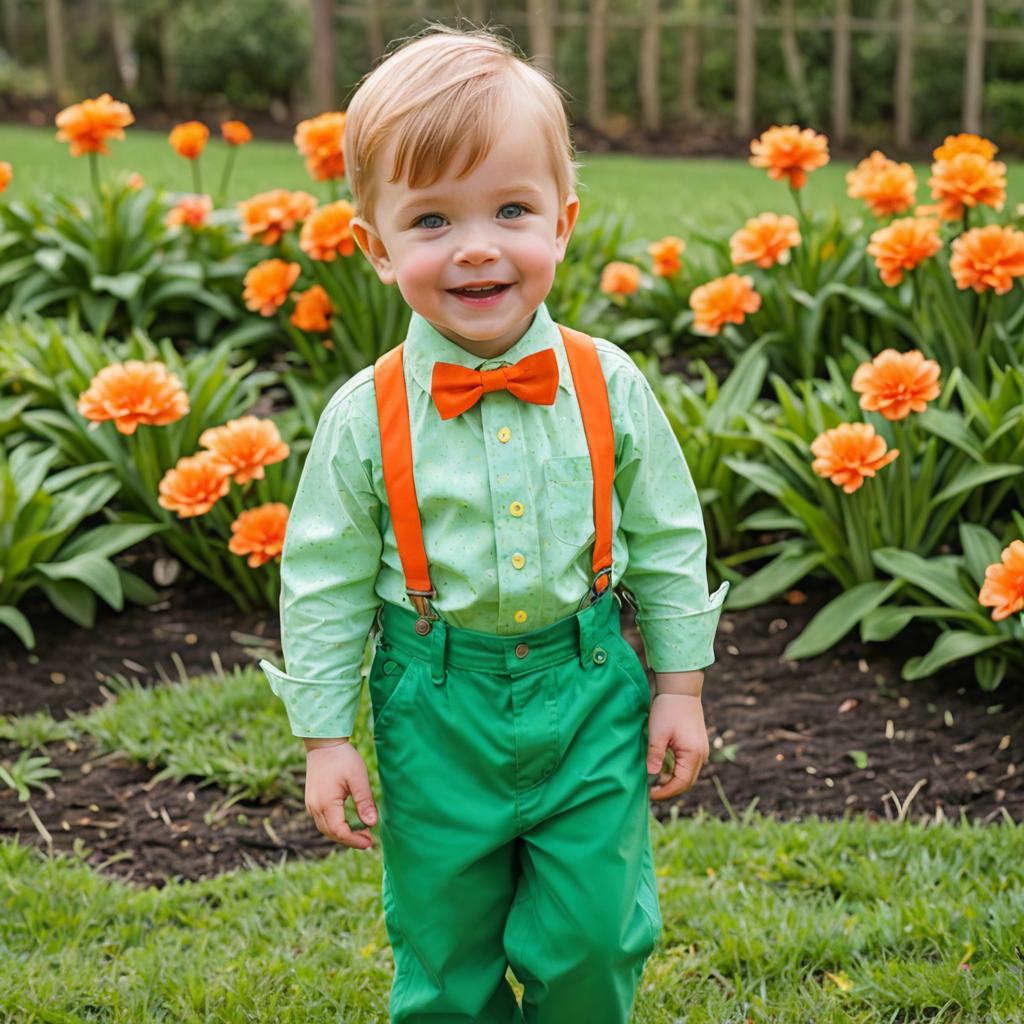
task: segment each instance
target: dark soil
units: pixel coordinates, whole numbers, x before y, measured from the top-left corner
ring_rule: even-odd
[[[699,807],[718,818],[741,813],[750,806],[779,820],[864,814],[871,819],[965,817],[983,822],[1024,821],[1024,681],[1016,677],[992,693],[979,692],[967,665],[925,682],[907,683],[900,679],[901,650],[864,647],[850,637],[825,656],[797,664],[783,660],[780,652],[829,595],[791,593],[787,601],[722,616],[716,647],[717,663],[707,672],[703,702],[712,755],[694,787],[675,799],[651,806],[656,819],[692,814]],[[47,748],[63,777],[44,793],[34,792],[31,804],[57,851],[83,845],[89,862],[133,883],[160,885],[173,875],[196,880],[238,866],[269,864],[283,857],[324,857],[335,845],[317,832],[300,799],[288,796],[269,803],[235,803],[219,787],[151,780],[157,769],[70,742]],[[277,650],[277,613],[241,614],[220,591],[205,583],[178,583],[160,608],[101,612],[95,630],[73,628],[57,614],[31,613],[38,637],[38,656],[31,656],[6,634],[0,639],[0,712],[14,715],[47,708],[56,716],[104,701],[106,673],[137,675],[143,682],[160,682],[159,666],[176,679],[175,654],[189,673],[250,662],[266,649]],[[12,790],[0,789],[0,832],[44,848],[49,846]],[[639,643],[627,605],[623,628],[636,647]],[[18,755],[13,745],[0,743],[0,763]]]

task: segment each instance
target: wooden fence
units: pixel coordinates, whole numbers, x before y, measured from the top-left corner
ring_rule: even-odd
[[[696,114],[701,59],[699,32],[730,33],[734,41],[735,133],[748,139],[754,132],[754,101],[757,82],[756,47],[758,32],[779,32],[786,71],[798,107],[810,107],[797,33],[827,33],[831,38],[831,137],[840,145],[848,138],[851,121],[852,39],[855,33],[884,34],[895,38],[896,56],[893,80],[894,140],[898,148],[908,148],[913,140],[913,75],[916,41],[944,39],[965,43],[962,70],[962,130],[981,131],[986,43],[1024,43],[1024,29],[993,28],[987,22],[986,0],[963,0],[964,26],[944,24],[921,18],[913,0],[896,0],[894,18],[862,17],[853,14],[853,0],[835,0],[831,14],[810,16],[799,11],[799,0],[778,0],[776,11],[764,10],[758,0],[735,0],[732,14],[720,15],[702,9],[701,0],[640,0],[640,13],[617,13],[610,0],[589,0],[584,11],[560,9],[557,0],[526,0],[524,9],[497,10],[482,0],[467,0],[446,4],[416,0],[402,4],[369,1],[334,4],[334,17],[355,19],[365,25],[369,50],[375,57],[385,49],[384,15],[411,23],[426,17],[445,19],[458,15],[509,27],[538,63],[559,74],[553,64],[559,30],[583,28],[586,32],[587,120],[598,128],[607,121],[608,29],[634,30],[638,49],[638,90],[642,128],[655,133],[663,127],[663,100],[660,87],[661,36],[666,32],[681,32],[678,94],[684,119]],[[318,76],[326,85],[332,78]]]

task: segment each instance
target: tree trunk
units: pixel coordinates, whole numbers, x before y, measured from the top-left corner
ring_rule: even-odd
[[[61,0],[44,0],[45,10],[46,35],[48,58],[52,91],[58,103],[63,104],[67,98],[65,54],[63,32],[63,16]]]
[[[5,46],[12,59],[17,62],[20,54],[19,19],[18,0],[3,0],[3,25]]]
[[[334,0],[310,0],[313,34],[312,71],[312,92],[314,104],[318,113],[334,109],[337,105],[336,90],[336,56],[334,26]]]
[[[111,26],[111,39],[120,80],[123,87],[130,92],[137,86],[139,74],[138,55],[134,45],[134,24],[127,16],[124,8],[119,5],[113,5],[110,10]]]
[[[796,32],[796,21],[793,0],[782,0],[781,14],[782,18],[782,27],[780,38],[785,68],[799,114],[805,124],[811,124],[815,119],[814,105],[807,84]]]

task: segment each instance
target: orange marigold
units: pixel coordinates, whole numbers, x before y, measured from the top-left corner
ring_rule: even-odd
[[[1011,227],[994,224],[965,231],[952,242],[952,255],[950,261],[950,270],[959,289],[970,287],[979,293],[991,288],[998,294],[1004,294],[1012,288],[1014,278],[1024,275],[1024,232]]]
[[[11,163],[6,161],[0,161],[0,193],[5,192],[13,177],[13,169]]]
[[[936,161],[932,167],[932,175],[928,181],[932,196],[944,210],[946,219],[957,219],[963,216],[965,207],[986,206],[1001,210],[1006,200],[1006,164],[992,160],[977,152],[960,152],[949,159]]]
[[[231,524],[232,536],[227,546],[232,553],[242,556],[249,555],[247,563],[250,568],[256,568],[273,558],[279,562],[283,547],[289,511],[288,506],[280,502],[271,502],[242,512]]]
[[[989,160],[993,159],[998,150],[997,146],[992,142],[973,133],[962,133],[947,136],[942,145],[933,151],[933,161],[949,160],[960,153],[967,152],[977,153]]]
[[[304,191],[291,192],[281,187],[254,196],[237,204],[242,220],[242,229],[251,238],[257,238],[263,245],[273,245],[281,238],[282,234],[306,219],[316,206],[317,198]]]
[[[355,213],[353,206],[346,200],[339,200],[316,209],[306,220],[300,234],[300,248],[314,260],[329,261],[335,260],[339,254],[350,257],[355,250],[355,241],[350,228],[350,223]]]
[[[281,461],[289,455],[289,446],[282,441],[277,427],[273,420],[246,415],[219,426],[204,430],[199,437],[199,445],[215,453],[227,467],[235,482],[242,485],[250,481],[263,479],[265,466]]]
[[[240,146],[252,140],[253,136],[249,127],[243,122],[239,120],[228,120],[220,124],[220,131],[225,142],[232,146]]]
[[[157,500],[160,506],[176,513],[183,518],[206,514],[220,498],[227,494],[230,488],[230,469],[212,451],[201,451],[193,455],[180,458],[174,467],[165,473],[158,486],[159,495]]]
[[[682,239],[675,236],[666,236],[648,246],[648,252],[652,258],[652,273],[657,276],[668,277],[678,273],[682,266],[681,256],[685,249],[685,243]]]
[[[132,435],[139,424],[158,426],[175,422],[188,413],[190,407],[188,395],[176,375],[169,371],[164,363],[129,360],[123,363],[107,365],[93,377],[87,390],[81,393],[77,402],[77,411],[97,426],[100,422],[113,420],[119,432],[126,435]]]
[[[830,478],[832,483],[843,488],[845,493],[852,493],[860,487],[866,477],[873,477],[878,470],[894,460],[900,454],[897,449],[887,450],[885,439],[876,434],[873,425],[862,423],[842,423],[818,436],[812,443],[811,451],[816,457],[812,463],[812,469],[820,476]]]
[[[113,100],[108,92],[94,99],[86,100],[63,109],[55,116],[55,123],[59,130],[56,135],[57,141],[68,141],[71,155],[76,157],[86,153],[95,152],[108,155],[107,140],[125,138],[123,129],[135,121],[128,104]]]
[[[747,315],[755,312],[761,307],[762,297],[754,290],[752,277],[732,273],[711,281],[693,290],[688,303],[695,313],[694,329],[698,334],[717,335],[726,323],[742,323]]]
[[[872,233],[867,251],[874,258],[884,284],[894,286],[901,282],[905,271],[913,270],[925,259],[935,254],[943,244],[939,236],[939,223],[931,218],[907,218],[895,219],[888,225]]]
[[[139,191],[144,187],[145,183],[143,176],[138,172],[132,172],[128,175],[127,182],[127,186],[134,191]]]
[[[291,289],[299,275],[301,266],[297,263],[274,258],[259,262],[245,274],[243,298],[247,308],[264,316],[272,316],[286,300]]]
[[[800,244],[801,236],[796,219],[789,214],[781,215],[771,212],[766,212],[747,221],[744,227],[735,232],[730,239],[731,262],[736,265],[752,262],[763,268],[769,268],[778,263],[784,264],[789,262],[791,249]]]
[[[602,292],[609,295],[632,295],[638,290],[641,280],[641,270],[633,264],[620,261],[612,261],[603,268],[599,287]]]
[[[344,134],[346,115],[342,112],[327,112],[301,122],[296,127],[294,141],[301,155],[305,157],[307,169],[315,180],[324,180],[344,177],[345,169],[342,142]]]
[[[809,128],[803,129],[796,125],[770,127],[759,138],[752,141],[750,162],[753,166],[767,169],[769,176],[776,181],[788,177],[790,186],[795,189],[802,188],[806,182],[807,173],[826,165],[829,161],[827,137]]]
[[[203,226],[213,209],[213,202],[211,197],[207,195],[186,195],[180,199],[165,217],[165,224],[169,226],[187,226],[194,229]]]
[[[978,599],[981,605],[994,608],[991,614],[992,621],[1000,621],[1024,609],[1024,540],[1015,540],[1001,552],[1001,562],[987,567],[984,580]]]
[[[209,137],[209,128],[201,122],[193,120],[176,125],[171,131],[168,138],[169,143],[179,155],[187,159],[193,160],[198,158],[204,149]]]
[[[908,163],[896,163],[879,150],[874,150],[869,157],[859,162],[857,167],[846,174],[849,197],[856,199],[862,199],[867,203],[873,214],[879,217],[905,212],[915,203],[917,188],[917,180],[912,166]]]
[[[279,241],[283,233],[290,230],[306,219],[316,206],[317,198],[303,191],[291,192],[281,187],[254,196],[237,204],[241,215],[243,231],[251,238],[257,238],[263,245],[272,245]]]
[[[324,332],[330,330],[330,324],[329,317],[335,312],[327,292],[321,285],[314,285],[297,296],[294,310],[291,316],[291,323],[301,330],[312,332]]]
[[[871,361],[861,364],[852,377],[852,388],[861,395],[859,406],[866,411],[879,411],[887,420],[902,420],[912,412],[923,412],[928,403],[939,395],[940,366],[936,361],[926,359],[920,351],[914,350],[904,353],[888,347]]]

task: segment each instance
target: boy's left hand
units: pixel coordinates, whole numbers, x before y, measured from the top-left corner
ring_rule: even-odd
[[[709,756],[709,746],[700,696],[671,693],[659,693],[654,697],[649,714],[649,739],[647,757],[647,770],[649,775],[661,773],[657,784],[650,789],[649,795],[652,800],[663,800],[687,790],[693,785]],[[669,747],[673,752],[675,764],[671,777],[662,772],[666,751]]]

